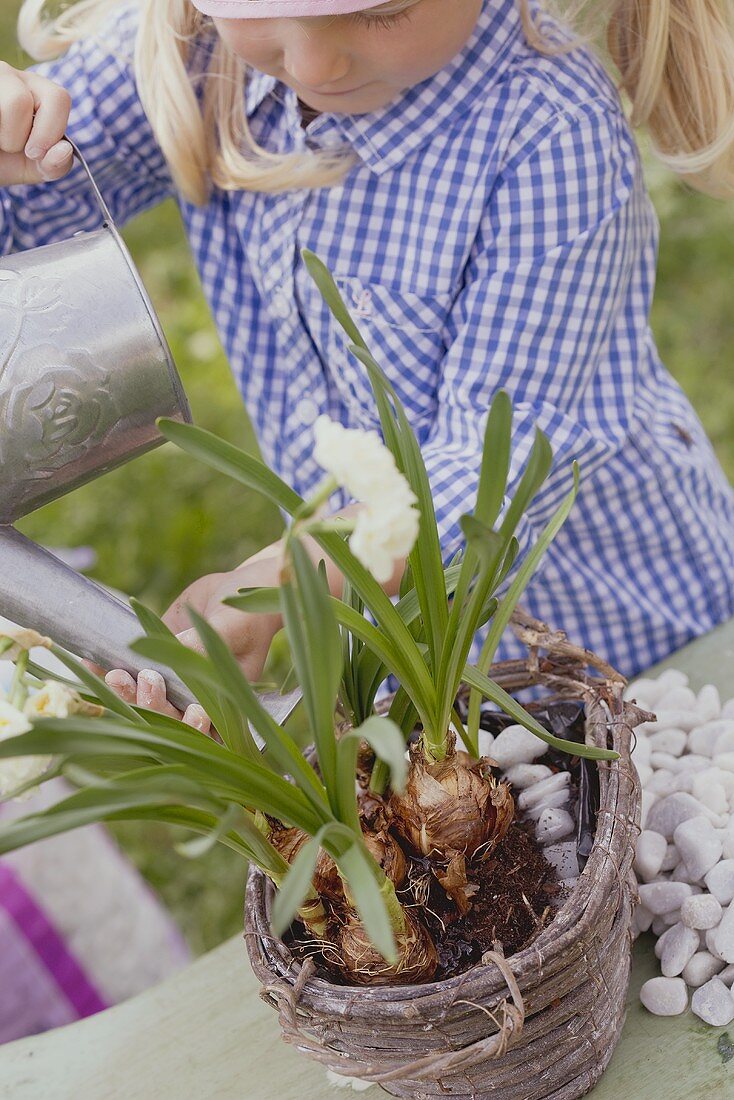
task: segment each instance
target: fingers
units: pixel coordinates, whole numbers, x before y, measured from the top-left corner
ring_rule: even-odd
[[[189,705],[183,715],[167,700],[164,679],[156,670],[142,670],[138,676],[137,680],[126,671],[118,669],[109,671],[105,677],[105,681],[112,690],[116,692],[124,702],[160,712],[181,719],[187,724],[205,734],[211,732],[211,721],[201,705],[194,703]]]
[[[137,685],[135,679],[126,671],[117,669],[113,670],[106,674],[105,681],[110,688],[118,694],[123,701],[131,706],[137,704]]]
[[[70,95],[64,88],[35,73],[19,71],[0,61],[0,186],[62,178],[73,164],[73,151],[70,144],[62,139],[68,125],[71,103]]]
[[[105,670],[101,666],[97,665],[90,661],[85,659],[81,662],[87,669],[97,676],[101,678],[105,678]]]
[[[145,669],[138,674],[137,687],[137,705],[177,718],[181,718],[181,712],[170,703],[167,698],[165,682],[163,676],[155,670]]]
[[[211,730],[211,721],[202,707],[198,704],[190,704],[187,708],[183,715],[183,722],[189,725],[207,735]]]

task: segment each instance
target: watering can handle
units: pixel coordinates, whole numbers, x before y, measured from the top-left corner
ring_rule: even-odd
[[[63,138],[71,147],[74,155],[78,160],[85,171],[103,217],[104,227],[109,227],[117,232],[117,228],[111,213],[97,184],[86,160],[76,142],[67,135]]]

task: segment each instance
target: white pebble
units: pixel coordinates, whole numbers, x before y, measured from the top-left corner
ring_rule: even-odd
[[[728,799],[723,786],[719,783],[708,779],[708,772],[700,772],[694,776],[691,791],[692,795],[699,800],[702,804],[717,814],[727,813],[728,809]]]
[[[688,686],[680,685],[665,695],[661,701],[666,710],[673,710],[680,709],[686,711],[693,711],[697,709],[697,696]]]
[[[478,732],[478,745],[480,757],[488,756],[492,756],[492,749],[495,739],[495,737],[488,731],[480,728]]]
[[[679,975],[699,948],[699,938],[696,931],[679,922],[670,928],[670,934],[667,938],[660,960],[662,973],[667,977],[673,977]]]
[[[344,1076],[328,1069],[326,1073],[327,1082],[334,1087],[347,1089],[348,1088],[356,1092],[364,1092],[372,1086],[372,1082],[352,1077]]]
[[[624,692],[624,699],[627,701],[637,701],[639,705],[646,709],[654,706],[662,695],[664,689],[657,680],[641,678],[634,681],[630,682]]]
[[[704,880],[707,889],[722,906],[728,906],[734,899],[734,859],[725,859],[713,867],[706,875]]]
[[[674,882],[681,882],[693,885],[692,879],[686,865],[682,859],[674,868],[669,879]]]
[[[655,916],[651,926],[651,930],[654,936],[660,938],[668,931],[670,930],[670,923],[666,922],[663,916]]]
[[[637,767],[640,763],[649,764],[652,748],[649,738],[635,730],[634,739],[634,745],[632,749],[632,757]]]
[[[638,891],[641,901],[653,914],[662,916],[680,907],[685,899],[691,896],[693,892],[689,883],[661,881],[659,882],[639,885]]]
[[[701,930],[707,930],[718,926],[722,917],[722,906],[716,898],[710,894],[700,894],[685,899],[681,906],[681,919],[683,924],[692,929]]]
[[[721,1027],[730,1023],[734,1018],[734,998],[721,980],[717,976],[712,979],[693,993],[691,1007],[693,1013],[710,1025]]]
[[[654,773],[652,766],[642,763],[636,763],[635,765],[642,788],[650,781]]]
[[[734,963],[725,966],[723,970],[719,972],[718,977],[730,990],[734,984]]]
[[[698,773],[693,771],[684,771],[678,773],[673,777],[672,792],[683,791],[687,793],[692,793],[694,779]]]
[[[660,868],[660,872],[666,872],[674,870],[678,864],[680,857],[674,844],[666,844],[666,852]]]
[[[529,807],[523,810],[524,815],[531,820],[537,821],[545,810],[552,809],[560,809],[568,805],[569,798],[569,794],[567,790],[558,790],[544,796],[543,800],[537,804]]]
[[[653,1014],[661,1016],[675,1016],[684,1012],[688,1003],[687,989],[684,981],[680,978],[674,978],[656,977],[645,982],[640,991],[640,999],[645,1008]]]
[[[670,774],[671,778],[677,766],[677,757],[665,752],[661,752],[653,751],[651,755],[651,766],[658,772],[663,768]]]
[[[540,843],[552,843],[565,837],[574,830],[574,820],[569,813],[562,809],[551,809],[543,810],[536,827],[536,835]]]
[[[658,934],[658,938],[654,946],[654,952],[657,958],[660,959],[666,943],[672,929],[668,927]],[[655,921],[653,921],[652,927],[655,932]],[[655,918],[658,920],[661,918]]]
[[[712,762],[710,758],[701,755],[688,753],[678,758],[676,769],[677,773],[699,771],[711,768]]]
[[[673,793],[674,776],[671,770],[662,768],[658,768],[646,784],[646,790],[659,795],[665,797]]]
[[[688,743],[691,752],[712,757],[717,743],[722,734],[734,732],[734,719],[718,719],[704,724],[700,724],[690,732]]]
[[[718,928],[714,929],[713,940],[717,953],[726,963],[734,963],[734,901],[725,910]]]
[[[716,958],[724,962],[726,961],[719,951],[716,942],[716,935],[718,928],[705,931],[705,943],[707,951],[712,954]]]
[[[669,729],[681,729],[688,732],[701,724],[698,716],[694,711],[672,710],[658,708],[655,721],[642,723],[640,728],[645,734],[649,735]]]
[[[640,825],[643,830],[646,826],[649,814],[653,806],[658,800],[659,797],[654,792],[650,792],[648,788],[643,788],[640,803]]]
[[[648,882],[660,873],[667,851],[668,845],[666,840],[661,834],[646,830],[640,833],[637,843],[634,867],[639,878]]]
[[[715,758],[715,764],[722,769],[730,772],[734,772],[734,752],[728,752],[724,753],[718,753]]]
[[[734,697],[725,702],[722,708],[721,717],[730,718],[734,718]]]
[[[547,750],[546,744],[533,734],[520,725],[512,725],[501,731],[494,741],[492,747],[491,756],[503,770],[513,765],[523,763],[531,763],[544,754]]]
[[[559,879],[566,879],[578,874],[579,869],[576,845],[575,840],[563,843],[549,845],[543,848],[543,856],[557,871]]]
[[[723,754],[734,752],[734,728],[721,733],[715,743],[713,756],[716,757]]]
[[[649,739],[650,746],[653,753],[667,753],[677,758],[684,752],[687,742],[687,736],[685,732],[679,729],[669,729],[652,735]]]
[[[649,815],[647,824],[648,828],[661,833],[669,840],[673,840],[674,833],[678,826],[688,820],[702,815],[710,817],[715,816],[690,795],[683,792],[677,792],[659,799],[652,808]]]
[[[684,821],[674,831],[674,842],[688,870],[693,882],[699,882],[715,865],[721,859],[722,851],[721,839],[709,820],[704,815]]]
[[[729,821],[726,827],[718,831],[722,842],[722,855],[725,860],[734,859],[734,816]]]
[[[683,978],[687,985],[696,988],[700,987],[721,971],[724,964],[706,951],[699,951],[692,956],[682,973]]]
[[[687,674],[680,669],[668,668],[658,678],[658,683],[661,687],[662,691],[661,698],[665,693],[669,693],[676,688],[680,686],[689,686],[689,678]]]
[[[651,928],[654,919],[652,914],[643,905],[639,904],[635,908],[633,914],[633,924],[636,936],[647,931]]]
[[[706,721],[713,720],[720,717],[722,710],[720,696],[719,692],[716,686],[712,684],[707,684],[699,691],[695,709],[700,718]]]
[[[518,790],[523,790],[543,780],[548,778],[553,774],[551,769],[545,765],[517,764],[510,768],[505,772],[504,777],[509,782]]]
[[[734,773],[729,772],[715,765],[705,769],[694,773],[693,778],[693,784],[706,781],[720,785],[729,797],[734,791]]]
[[[570,772],[561,771],[534,785],[520,794],[517,800],[519,810],[526,810],[541,804],[549,805],[548,796],[560,793],[563,795],[561,805],[566,801],[571,780]]]

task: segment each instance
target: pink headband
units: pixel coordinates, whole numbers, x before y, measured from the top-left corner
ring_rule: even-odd
[[[270,18],[320,16],[345,14],[369,9],[385,3],[387,0],[191,0],[195,7],[206,15],[233,19],[246,18]]]

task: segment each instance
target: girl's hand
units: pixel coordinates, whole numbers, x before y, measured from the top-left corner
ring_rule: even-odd
[[[0,62],[0,187],[60,179],[68,173],[73,164],[73,152],[70,144],[63,139],[68,123],[72,100],[64,88],[35,73],[17,70],[4,62]]]
[[[249,614],[223,605],[221,601],[244,587],[275,586],[279,584],[281,556],[280,545],[276,543],[232,571],[207,575],[195,581],[184,590],[162,617],[165,623],[181,642],[196,651],[204,653],[204,647],[190,621],[185,605],[190,605],[203,616],[222,637],[234,654],[249,681],[260,680],[272,639],[283,623],[279,615]],[[166,699],[164,677],[152,670],[142,670],[136,680],[125,671],[117,669],[106,673],[105,680],[124,701],[180,718],[182,714]],[[188,723],[208,733],[210,723],[202,708],[190,706],[182,718]],[[89,665],[99,675],[104,675],[104,670]]]

